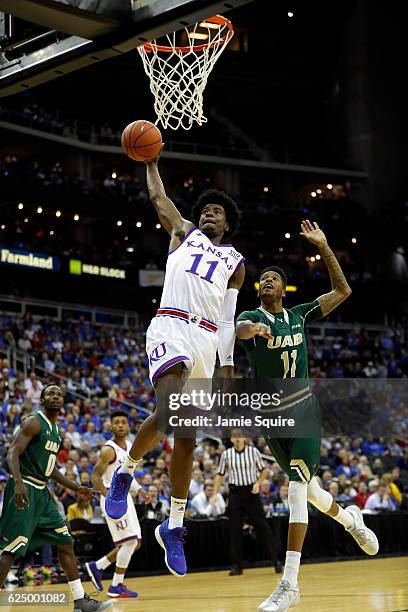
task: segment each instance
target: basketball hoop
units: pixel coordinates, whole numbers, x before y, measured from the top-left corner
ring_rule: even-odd
[[[155,39],[137,48],[143,61],[145,71],[150,80],[150,88],[155,100],[154,107],[158,122],[164,128],[178,129],[181,127],[187,130],[192,128],[194,121],[200,126],[208,121],[203,112],[203,95],[209,75],[219,57],[224,50],[234,34],[233,26],[228,19],[220,15],[216,15],[192,26],[188,26],[179,32],[166,35],[166,44],[158,44]],[[206,40],[201,44],[197,44],[197,40]],[[188,43],[180,46],[180,42]]]

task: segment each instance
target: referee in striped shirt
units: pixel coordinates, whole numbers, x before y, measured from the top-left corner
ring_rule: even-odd
[[[229,489],[229,520],[231,557],[233,565],[229,575],[242,575],[242,529],[243,519],[247,516],[255,529],[258,543],[264,542],[267,548],[269,558],[274,565],[276,573],[282,572],[282,566],[278,559],[271,532],[265,516],[259,493],[260,484],[266,477],[266,468],[260,452],[254,447],[246,444],[245,437],[230,437],[233,446],[222,453],[219,466],[214,485],[214,498],[219,491],[224,477],[228,473]]]

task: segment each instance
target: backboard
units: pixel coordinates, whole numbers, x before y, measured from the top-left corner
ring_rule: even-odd
[[[216,14],[225,14],[253,0],[17,0],[0,0],[0,70],[0,97],[11,95],[101,61],[130,51],[150,40],[179,29]]]

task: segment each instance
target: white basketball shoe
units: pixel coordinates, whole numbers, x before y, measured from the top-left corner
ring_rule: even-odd
[[[273,593],[266,599],[262,602],[258,608],[259,612],[284,612],[290,608],[300,603],[300,593],[298,589],[292,588],[289,582],[282,579],[278,584]]]
[[[362,513],[358,506],[353,505],[346,508],[345,510],[352,515],[354,521],[352,526],[345,530],[350,533],[364,552],[369,555],[374,555],[378,553],[379,547],[378,540],[374,532],[365,526]]]

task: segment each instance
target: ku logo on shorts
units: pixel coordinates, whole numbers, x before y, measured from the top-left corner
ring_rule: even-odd
[[[163,342],[152,351],[149,357],[149,362],[152,367],[153,363],[158,361],[164,357],[166,355],[167,351],[165,344],[167,343]]]

